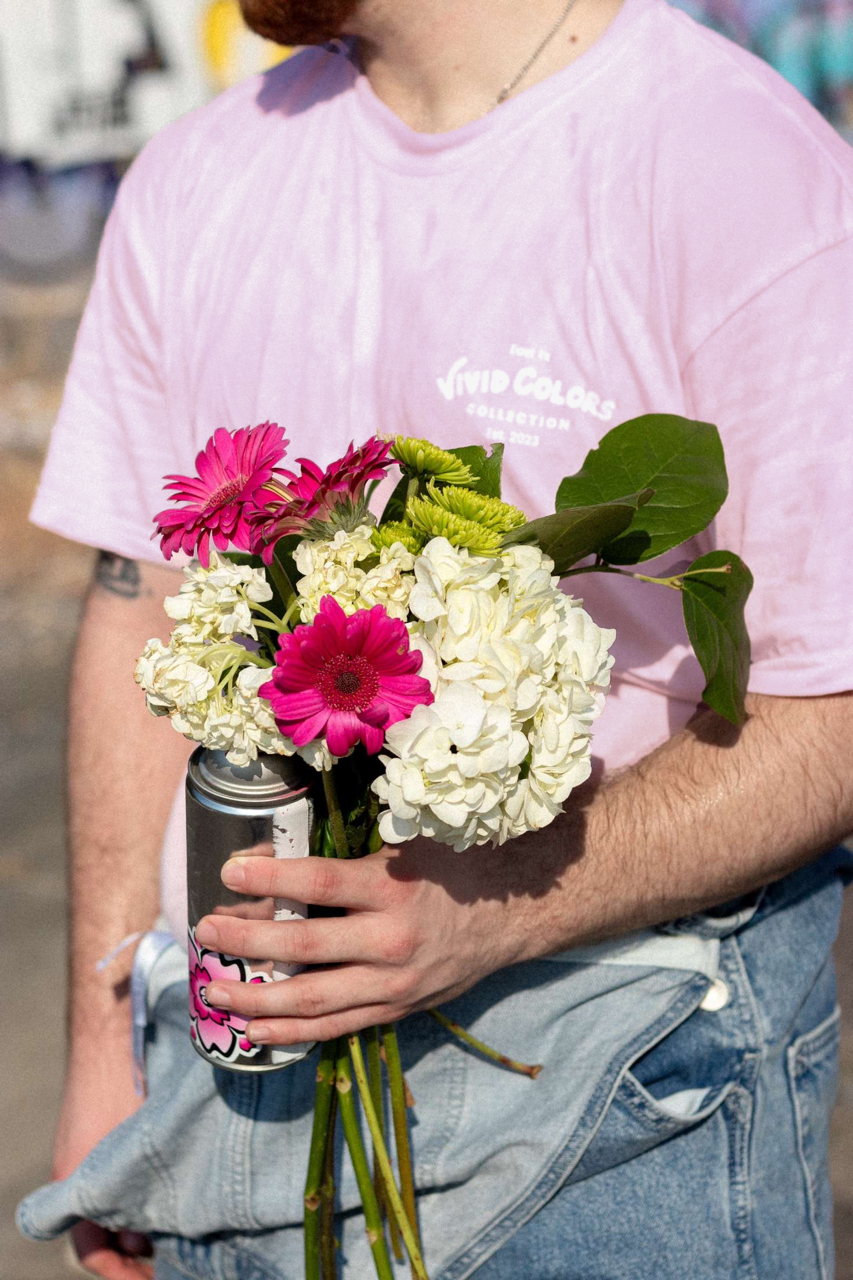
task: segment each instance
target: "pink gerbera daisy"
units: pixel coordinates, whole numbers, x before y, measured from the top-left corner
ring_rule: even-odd
[[[289,534],[304,533],[310,521],[327,521],[337,507],[348,504],[354,506],[360,502],[365,487],[370,480],[383,478],[393,461],[389,456],[390,444],[374,436],[356,449],[352,442],[343,456],[332,463],[323,471],[311,460],[303,458],[297,459],[301,466],[300,475],[282,469],[283,481],[276,481],[270,487],[278,497],[264,493],[265,503],[257,502],[257,509],[251,518],[252,532],[252,550],[270,563],[276,541]]]
[[[154,517],[156,528],[153,537],[161,535],[161,549],[167,561],[178,550],[197,555],[203,565],[208,568],[210,538],[221,552],[230,545],[240,550],[249,551],[251,538],[248,514],[256,508],[258,491],[281,471],[276,465],[284,456],[287,446],[284,429],[270,421],[257,426],[240,429],[232,433],[220,427],[196,458],[197,477],[171,475],[165,488],[172,491],[173,499],[188,505],[164,510]]]
[[[333,596],[325,596],[312,624],[298,626],[291,635],[282,635],[272,679],[258,691],[270,701],[280,732],[301,747],[324,735],[330,753],[341,758],[361,740],[370,754],[380,751],[388,727],[410,716],[415,706],[434,702],[428,680],[416,674],[422,665],[422,653],[410,650],[408,633],[402,621],[390,618],[382,604],[348,617]]]

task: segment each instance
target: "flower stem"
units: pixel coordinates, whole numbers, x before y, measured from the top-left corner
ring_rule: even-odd
[[[542,1064],[529,1065],[514,1060],[488,1046],[473,1036],[457,1023],[451,1020],[434,1008],[426,1010],[429,1014],[452,1034],[490,1059],[518,1073],[527,1075],[534,1079],[539,1075],[542,1069]]]
[[[335,1081],[344,1132],[352,1161],[365,1215],[366,1229],[379,1280],[393,1280],[392,1270],[384,1235],[379,1208],[371,1179],[369,1167],[360,1132],[352,1088],[352,1074],[349,1057],[341,1041],[341,1050],[337,1059]]]
[[[273,624],[277,626],[280,631],[284,629],[283,622],[284,620],[272,611],[262,604],[253,601],[249,603],[251,613],[262,613]]]
[[[273,555],[270,563],[267,567],[271,578],[277,589],[282,600],[286,606],[290,606],[295,598],[295,592],[288,576],[283,567]]]
[[[595,564],[577,569],[573,569],[562,575],[563,578],[589,573],[600,572],[630,577],[636,580],[666,587],[679,591],[683,589],[683,580],[688,577],[699,576],[710,573],[718,573],[729,574],[733,571],[731,564],[714,567],[693,570],[689,569],[669,577],[655,577],[620,569],[614,566],[596,562]]]
[[[297,614],[302,603],[298,597],[295,597],[286,612],[282,620],[283,624],[282,630],[288,630],[290,627],[290,622],[293,616]]]
[[[329,1136],[332,1097],[335,1081],[335,1067],[338,1054],[339,1041],[330,1041],[323,1046],[317,1068],[313,1128],[304,1196],[305,1211],[304,1224],[305,1274],[306,1280],[320,1280],[320,1216],[318,1212],[322,1202],[321,1188]]]
[[[334,780],[333,769],[324,769],[322,773],[326,803],[337,857],[344,859],[349,858],[350,854],[343,817]]]
[[[385,1185],[390,1209],[396,1217],[408,1252],[414,1275],[420,1280],[428,1280],[428,1278],[411,1223],[404,1207],[394,1179],[387,1150],[380,1131],[378,1119],[372,1103],[364,1061],[358,1036],[351,1034],[348,1038],[349,1050],[365,1116],[373,1139]],[[371,1184],[370,1193],[374,1192]]]
[[[418,476],[411,476],[408,483],[404,507],[407,514],[411,500],[418,495],[420,487],[420,481]]]
[[[379,1122],[383,1140],[386,1136],[382,1065],[378,1028],[374,1026],[366,1030],[368,1073],[371,1097]],[[387,1204],[377,1154],[374,1149],[373,1175],[374,1185],[384,1219],[386,1215]],[[397,1260],[403,1261],[398,1227],[392,1213],[389,1220],[392,1249]]]
[[[681,579],[694,576],[702,576],[713,573],[732,574],[732,567],[731,563],[727,563],[721,566],[700,568],[696,569],[692,568],[687,570],[675,576]],[[648,581],[657,581],[657,579],[650,579]]]
[[[407,1106],[406,1085],[403,1076],[396,1030],[393,1024],[384,1024],[381,1029],[383,1050],[388,1071],[392,1108],[392,1115],[403,1202],[417,1243],[420,1247],[411,1153],[406,1110]]]
[[[331,1103],[326,1148],[320,1193],[321,1201],[319,1212],[320,1220],[320,1259],[322,1280],[337,1280],[336,1245],[334,1230],[334,1202],[335,1190],[334,1173],[335,1135],[338,1101],[337,1089],[333,1089]]]

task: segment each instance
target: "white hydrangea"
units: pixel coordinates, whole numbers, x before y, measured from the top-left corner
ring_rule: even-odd
[[[383,605],[390,617],[406,620],[408,616],[408,599],[414,580],[411,572],[415,559],[414,555],[399,542],[394,542],[391,547],[382,547],[379,552],[379,564],[367,571],[359,589],[359,608],[370,608],[377,604]]]
[[[205,569],[200,563],[194,562],[184,569],[185,580],[176,596],[167,597],[164,602],[164,610],[170,618],[182,624],[182,635],[201,641],[225,639],[237,634],[259,639],[252,617],[251,604],[264,604],[272,599],[273,594],[263,571],[220,558],[211,550],[209,568]]]
[[[501,842],[531,830],[538,830],[547,825],[560,813],[563,803],[574,788],[587,780],[591,771],[591,737],[586,719],[587,700],[583,701],[584,714],[576,715],[571,697],[554,688],[547,692],[535,715],[527,736],[530,746],[527,768],[504,800]]]
[[[571,790],[590,775],[591,726],[602,710],[613,660],[608,651],[616,633],[597,627],[578,601],[561,592],[552,561],[536,547],[518,546],[486,558],[435,537],[414,562],[415,583],[409,597],[411,643],[425,653],[424,671],[437,698],[431,708],[418,707],[411,719],[387,731],[386,745],[394,754],[373,788],[389,808],[379,821],[382,838],[392,843],[423,833],[461,850],[491,840],[494,844],[546,825],[557,815]],[[473,740],[462,752],[447,723],[461,708],[470,721]],[[495,756],[497,725],[502,726],[504,756]],[[478,762],[469,777],[464,761]]]
[[[474,556],[467,549],[454,547],[444,538],[432,539],[415,563],[416,585],[411,592],[409,607],[417,620],[411,629],[430,643],[441,665],[441,680],[470,680],[488,698],[510,706],[516,728],[530,722],[547,690],[555,683],[572,690],[578,712],[585,697],[588,723],[600,715],[613,661],[608,651],[616,632],[599,628],[582,608],[582,602],[563,594],[553,573],[553,562],[534,546],[513,547],[493,558]]]
[[[295,584],[300,600],[300,617],[303,622],[310,623],[318,613],[323,596],[332,595],[348,615],[381,603],[390,616],[403,620],[408,617],[408,598],[414,579],[411,572],[416,558],[399,542],[377,552],[371,539],[371,526],[361,525],[351,532],[338,530],[330,541],[305,540],[297,546],[294,557],[297,568],[304,576]],[[364,568],[362,561],[379,560],[372,568]]]
[[[296,752],[305,762],[318,772],[331,769],[338,759],[329,752],[325,739],[317,739],[303,747],[299,747]]]
[[[380,834],[387,843],[399,843],[421,833],[453,846],[457,851],[501,837],[501,806],[505,793],[517,780],[519,768],[529,748],[525,734],[512,728],[509,707],[488,703],[472,685],[461,683],[445,687],[430,706],[417,705],[411,717],[392,726],[386,733],[386,745],[395,755],[381,757],[387,769],[373,784],[376,793],[389,807],[380,819]]]

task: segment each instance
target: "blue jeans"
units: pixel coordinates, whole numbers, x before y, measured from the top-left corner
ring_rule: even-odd
[[[412,1129],[422,1232],[430,1280],[606,1280],[733,1279],[831,1280],[833,1272],[827,1133],[837,1073],[838,1019],[830,950],[837,928],[844,857],[834,853],[745,902],[644,935],[502,971],[447,1006],[449,1014],[515,1056],[545,1063],[536,1082],[501,1070],[460,1048],[426,1015],[415,1015],[400,1025],[404,1068],[416,1100]],[[175,947],[163,957],[148,1043],[149,1098],[139,1112],[101,1143],[70,1178],[37,1191],[19,1208],[20,1227],[33,1239],[53,1236],[82,1216],[154,1234],[158,1280],[302,1280],[301,1196],[310,1129],[315,1059],[257,1078],[211,1068],[195,1055],[187,1038],[186,983],[168,966],[183,963]],[[341,1166],[338,1227],[346,1280],[367,1280],[373,1272],[349,1162]]]

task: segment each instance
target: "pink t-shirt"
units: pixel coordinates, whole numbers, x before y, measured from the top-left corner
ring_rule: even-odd
[[[627,0],[605,35],[573,64],[478,120],[443,135],[417,134],[392,115],[342,52],[311,50],[177,122],[150,144],[125,179],[109,227],[32,518],[46,528],[132,558],[157,559],[150,517],[163,506],[162,475],[189,472],[196,452],[215,429],[275,420],[287,426],[292,451],[326,462],[376,431],[425,435],[440,444],[506,442],[505,496],[533,517],[552,511],[557,487],[611,426],[646,412],[676,413],[717,423],[726,449],[731,494],[714,526],[689,549],[691,556],[719,544],[744,556],[757,580],[747,613],[754,655],[751,689],[767,694],[816,696],[852,686],[853,608],[846,578],[853,548],[853,152],[802,96],[767,65],[661,0]],[[616,681],[593,744],[608,769],[634,762],[684,724],[700,699],[703,677],[687,645],[677,594],[624,580],[586,577],[573,585],[599,624],[616,628]],[[173,926],[181,937],[182,823],[177,807],[166,842],[165,894]]]

